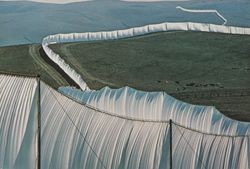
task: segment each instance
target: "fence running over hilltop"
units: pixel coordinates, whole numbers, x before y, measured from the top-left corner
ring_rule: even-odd
[[[217,10],[211,9],[190,9],[184,8],[180,6],[177,6],[176,9],[179,9],[186,12],[197,13],[215,13],[218,17],[224,21],[223,25],[225,25],[227,23],[227,19],[223,17],[224,16],[220,14]]]
[[[89,101],[98,99],[99,103],[106,101],[112,101],[116,100],[119,107],[113,107],[114,112],[106,112],[92,106],[80,104],[56,91],[36,77],[13,76],[0,74],[0,168],[35,169],[39,164],[40,168],[53,169],[77,169],[81,168],[106,169],[112,168],[151,169],[164,169],[168,168],[177,169],[187,168],[194,169],[222,168],[241,169],[249,169],[250,155],[250,124],[232,120],[216,113],[213,107],[198,106],[186,104],[167,95],[163,98],[159,93],[133,92],[129,89],[117,91],[111,91],[106,88],[98,98],[93,91],[88,92]],[[141,96],[144,103],[139,103],[134,100],[121,104],[119,98],[124,96],[137,98]],[[101,98],[109,94],[114,100]],[[132,103],[133,102],[139,105],[137,110]],[[134,118],[128,115],[134,111]],[[162,104],[157,104],[161,98]],[[161,115],[163,120],[157,120]]]
[[[67,34],[62,34],[50,35],[44,38],[42,44],[44,50],[49,58],[57,64],[59,65],[62,70],[66,73],[79,85],[82,90],[87,90],[89,89],[87,85],[81,76],[72,68],[57,54],[49,48],[49,45],[59,43],[89,41],[108,40],[112,40],[126,38],[143,35],[151,33],[159,32],[172,31],[192,31],[213,32],[231,34],[250,35],[250,28],[235,27],[231,26],[219,25],[200,23],[185,22],[175,23],[169,23],[167,22],[165,23],[148,25],[140,27],[130,28],[130,29],[110,31],[98,32],[73,33]]]

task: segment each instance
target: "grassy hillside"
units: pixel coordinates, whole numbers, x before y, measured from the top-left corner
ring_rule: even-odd
[[[39,45],[22,45],[18,46],[0,47],[0,71],[3,72],[9,72],[14,73],[31,75],[35,75],[39,74],[41,76],[42,80],[49,84],[53,87],[56,88],[60,86],[66,85],[70,85],[69,84],[61,74],[47,62],[41,56],[39,51],[42,47]]]
[[[249,87],[250,79],[250,36],[229,35],[221,34],[190,32],[177,32],[173,33],[160,33],[136,38],[114,41],[83,43],[74,43],[53,45],[52,48],[58,53],[73,67],[80,72],[93,89],[98,89],[106,85],[114,87],[121,87],[127,85],[142,90],[146,90],[153,91],[157,90],[169,92],[192,91],[208,89],[233,88],[244,88]]]
[[[121,40],[81,43],[72,43],[52,45],[51,47],[58,53],[75,69],[80,72],[92,89],[99,89],[106,85],[117,88],[127,85],[141,90],[152,91],[164,91],[180,99],[190,103],[216,106],[221,111],[229,116],[237,119],[250,121],[250,36],[218,34],[214,33],[188,32],[173,32],[171,33],[161,33]]]
[[[152,91],[164,91],[179,99],[190,103],[215,106],[222,112],[230,117],[250,122],[250,36],[229,35],[208,33],[190,32],[175,32],[173,33],[161,33],[121,40],[83,43],[75,43],[59,44],[50,46],[57,52],[60,53],[62,57],[84,77],[88,84],[93,89],[98,89],[107,85],[116,88],[127,85],[141,90]],[[41,49],[41,45],[20,45],[22,46],[0,47],[0,71],[28,74],[40,74],[44,81],[55,88],[65,85],[76,85],[57,66],[51,62]]]

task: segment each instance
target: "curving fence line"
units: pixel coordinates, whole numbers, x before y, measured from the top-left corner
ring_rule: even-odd
[[[250,28],[230,27],[210,24],[192,23],[163,23],[124,30],[106,32],[61,34],[53,35],[44,38],[42,45],[48,56],[56,63],[84,90],[90,90],[84,92],[68,89],[65,93],[72,93],[71,96],[80,96],[79,101],[85,101],[95,108],[80,104],[59,93],[44,83],[39,78],[8,76],[10,75],[0,75],[0,168],[19,169],[44,168],[49,169],[77,169],[81,168],[106,169],[116,168],[135,169],[163,169],[170,168],[181,169],[185,168],[196,169],[221,168],[229,169],[248,169],[250,165],[250,124],[231,120],[221,115],[215,108],[211,107],[190,105],[179,101],[162,93],[153,92],[151,93],[138,91],[128,88],[113,90],[106,88],[99,91],[91,91],[79,74],[72,69],[61,57],[49,48],[49,44],[67,42],[117,39],[141,35],[155,32],[175,30],[186,30],[240,34],[250,34]],[[158,122],[138,120],[133,120],[132,118],[151,120],[166,120],[163,122]],[[112,113],[99,112],[99,107]]]
[[[222,16],[217,10],[210,9],[206,10],[196,9],[187,9],[180,6],[177,6],[176,9],[179,9],[186,12],[195,13],[214,13],[220,18],[224,21],[223,24],[224,26],[227,22],[227,19]]]
[[[50,49],[49,45],[54,44],[61,43],[87,41],[113,40],[126,38],[143,35],[157,32],[176,31],[194,31],[211,32],[215,32],[229,34],[235,34],[250,35],[250,28],[237,27],[220,25],[200,23],[186,22],[182,22],[172,23],[164,22],[166,23],[155,24],[138,27],[122,30],[109,31],[97,32],[73,33],[67,34],[60,34],[50,35],[44,38],[42,42],[42,46],[45,52],[50,59],[57,64],[58,64],[61,69],[67,74],[79,85],[82,90],[89,90],[89,88],[83,79],[80,74],[79,74],[72,68],[56,53],[51,49]]]

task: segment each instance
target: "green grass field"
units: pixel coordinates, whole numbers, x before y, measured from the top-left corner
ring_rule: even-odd
[[[118,88],[127,85],[142,90],[154,91],[156,90],[169,92],[192,91],[207,89],[232,88],[245,88],[249,87],[250,79],[250,36],[229,35],[210,33],[186,32],[176,32],[174,33],[160,33],[140,37],[114,41],[82,43],[74,43],[53,45],[52,48],[58,53],[73,67],[82,74],[89,85],[94,89],[98,89],[107,85]]]
[[[107,85],[114,88],[118,88],[124,86],[129,86],[140,90],[153,91],[164,91],[179,99],[190,103],[214,106],[229,117],[250,122],[250,36],[230,35],[211,33],[189,32],[172,32],[170,33],[160,33],[120,40],[80,43],[71,43],[52,45],[51,47],[65,59],[86,81],[91,89],[99,89]],[[40,74],[43,80],[54,88],[71,84],[70,80],[50,61],[41,50],[41,45],[22,45],[22,46],[0,47],[0,71],[28,74]]]
[[[84,77],[89,86],[93,89],[99,89],[107,85],[116,88],[127,86],[133,87],[140,90],[153,91],[164,91],[180,99],[190,103],[208,105],[213,105],[229,116],[237,119],[250,121],[250,47],[250,36],[232,35],[213,33],[189,32],[172,32],[170,33],[159,33],[139,37],[120,40],[82,43],[73,43],[52,45],[51,47],[58,53],[75,69]]]
[[[64,78],[58,71],[46,62],[41,56],[39,52],[40,48],[41,50],[41,45],[21,45],[19,46],[0,47],[0,71],[3,72],[8,72],[20,74],[35,75],[40,75],[42,80],[44,81],[53,87],[56,88],[63,85],[67,85],[69,84]]]

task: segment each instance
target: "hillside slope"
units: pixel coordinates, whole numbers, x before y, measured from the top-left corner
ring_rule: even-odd
[[[63,57],[77,72],[81,73],[91,89],[99,89],[105,86],[116,88],[128,86],[147,91],[163,91],[185,102],[197,104],[215,106],[223,113],[233,118],[246,121],[250,121],[250,90],[249,86],[250,78],[250,59],[249,55],[250,37],[246,36],[191,32],[176,32],[172,33],[161,33],[121,40],[84,43],[73,43],[53,45],[51,47]],[[77,85],[53,63],[48,58],[42,50],[40,45],[35,44],[33,45],[27,45],[3,47],[0,48],[0,71],[35,75],[40,74],[42,79],[48,84],[56,89],[60,86]]]

